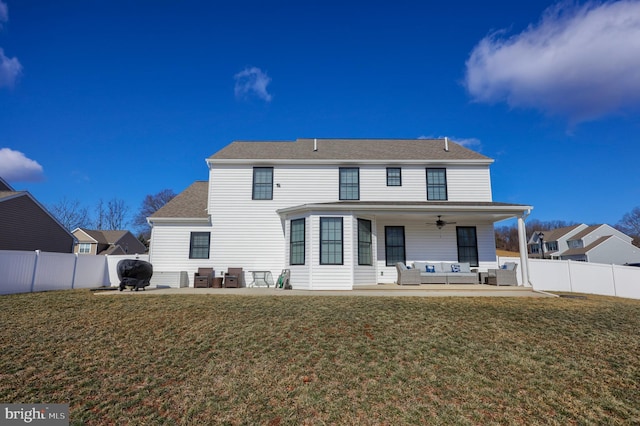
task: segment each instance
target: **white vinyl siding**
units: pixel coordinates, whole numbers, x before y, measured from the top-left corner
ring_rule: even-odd
[[[402,164],[402,186],[387,186],[387,165],[348,164],[344,165],[280,165],[266,163],[260,164],[213,165],[209,173],[209,190],[208,211],[211,215],[211,225],[177,224],[172,225],[156,224],[153,229],[152,263],[161,271],[189,271],[190,275],[200,267],[214,267],[218,277],[229,267],[242,267],[245,272],[246,282],[250,282],[250,270],[270,270],[275,279],[284,268],[291,268],[291,280],[295,288],[324,289],[349,289],[355,284],[373,284],[377,282],[393,282],[396,268],[384,265],[384,225],[405,226],[405,236],[407,261],[433,259],[439,256],[447,260],[455,260],[457,256],[455,227],[444,227],[442,234],[434,227],[427,229],[423,221],[405,223],[405,219],[391,224],[385,219],[370,218],[373,224],[372,248],[374,257],[372,266],[357,265],[357,218],[350,215],[336,215],[344,218],[343,265],[320,265],[319,252],[319,216],[334,216],[336,212],[315,212],[306,216],[305,265],[289,266],[289,223],[278,216],[277,210],[305,204],[335,202],[339,200],[339,167],[357,167],[359,171],[360,201],[426,201],[425,167],[447,168],[447,189],[449,201],[491,201],[491,188],[488,165],[448,165]],[[271,200],[253,200],[253,167],[273,167],[273,191]],[[459,225],[478,226],[478,238],[480,267],[495,267],[495,251],[491,231],[482,236],[483,227],[475,223],[462,223],[458,220]],[[211,232],[211,246],[210,259],[189,259],[189,237],[191,232]],[[488,260],[491,256],[482,256],[488,250],[493,253],[493,260]]]
[[[151,237],[152,243],[149,260],[152,264],[154,268],[154,272],[174,272],[185,271],[189,274],[190,280],[189,285],[193,287],[193,275],[199,267],[213,267],[216,272],[216,276],[221,276],[221,271],[211,259],[190,259],[189,256],[191,232],[211,232],[211,226],[184,223],[182,224],[155,224],[152,229],[152,233]],[[211,247],[211,254],[215,254],[215,241],[212,236],[210,241]]]
[[[386,166],[377,166],[367,165],[360,167],[360,200],[365,201],[427,201],[426,194],[426,174],[424,165],[414,165],[402,166],[402,186],[387,186]],[[492,202],[490,176],[488,166],[455,166],[446,166],[447,180],[447,191],[448,201]],[[442,168],[445,166],[434,166],[434,168]]]

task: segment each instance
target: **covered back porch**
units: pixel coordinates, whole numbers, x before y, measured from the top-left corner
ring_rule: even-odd
[[[309,282],[308,289],[353,289],[374,284],[392,284],[397,282],[396,263],[401,262],[407,265],[425,261],[466,263],[477,272],[498,268],[495,246],[494,223],[517,217],[520,240],[521,283],[528,283],[527,257],[524,221],[530,210],[531,206],[489,202],[466,203],[458,202],[334,202],[298,206],[278,211],[283,220],[288,247],[287,254],[288,266],[291,270],[292,282]],[[304,225],[304,264],[292,263],[291,221]],[[322,249],[326,252],[330,249],[341,252],[328,263]],[[326,222],[331,224],[331,231],[327,230]]]

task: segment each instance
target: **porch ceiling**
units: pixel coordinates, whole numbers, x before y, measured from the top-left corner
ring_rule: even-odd
[[[533,206],[492,202],[378,202],[342,201],[338,202],[307,204],[281,209],[277,211],[280,216],[285,217],[292,215],[310,212],[347,212],[358,214],[373,215],[377,217],[392,216],[396,219],[436,221],[439,215],[447,222],[459,221],[464,222],[481,222],[493,223],[508,219],[522,216],[529,213]]]

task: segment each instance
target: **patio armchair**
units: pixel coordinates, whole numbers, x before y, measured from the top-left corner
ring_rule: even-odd
[[[212,287],[213,282],[213,278],[215,275],[214,268],[198,268],[198,271],[194,275],[194,288],[208,288]]]
[[[396,263],[397,275],[397,285],[421,285],[421,279],[420,270],[414,268],[410,269],[402,262]]]
[[[518,285],[516,272],[518,264],[511,262],[507,262],[502,268],[498,269],[488,269],[488,275],[486,279],[486,284],[499,286],[501,285],[516,286]]]
[[[228,268],[228,269],[224,276],[224,288],[234,288],[243,287],[244,282],[243,277],[243,268]]]

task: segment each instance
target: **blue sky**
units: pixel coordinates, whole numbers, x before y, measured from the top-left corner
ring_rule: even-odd
[[[169,188],[179,193],[193,181],[208,178],[205,159],[234,140],[294,140],[298,138],[392,138],[449,137],[496,160],[492,167],[493,199],[498,201],[533,205],[532,219],[614,224],[640,202],[640,1],[558,3],[549,1],[471,1],[425,2],[400,0],[359,2],[331,1],[248,1],[0,0],[0,174],[18,190],[28,190],[46,206],[65,198],[79,201],[92,210],[99,200],[123,199],[135,214],[144,196]]]

